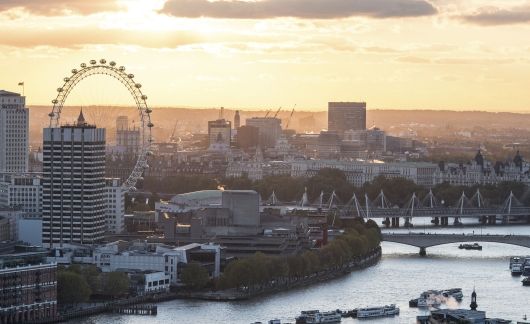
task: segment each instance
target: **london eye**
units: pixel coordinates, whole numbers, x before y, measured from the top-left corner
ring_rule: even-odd
[[[135,82],[134,78],[134,74],[126,72],[125,66],[119,66],[113,61],[108,63],[104,58],[98,61],[92,60],[88,63],[82,63],[79,69],[75,68],[71,70],[71,75],[64,78],[64,83],[61,87],[57,88],[57,97],[52,100],[53,110],[48,115],[50,119],[50,127],[59,127],[61,114],[64,105],[69,95],[72,91],[82,80],[95,75],[106,75],[116,79],[126,88],[132,97],[137,108],[139,117],[140,141],[138,149],[138,157],[134,167],[128,178],[123,182],[122,187],[128,191],[134,191],[137,181],[141,178],[144,171],[148,166],[147,159],[150,154],[151,145],[153,141],[151,131],[153,125],[150,115],[152,111],[147,104],[147,96],[142,93],[140,83]]]

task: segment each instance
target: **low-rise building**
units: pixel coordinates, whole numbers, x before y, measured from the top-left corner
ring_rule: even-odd
[[[23,323],[45,321],[51,321],[57,318],[57,280],[56,276],[57,268],[57,264],[53,263],[47,263],[45,260],[46,252],[29,252],[25,253],[2,255],[0,257],[0,323]]]
[[[379,161],[338,160],[303,160],[292,162],[291,177],[311,177],[316,175],[321,169],[328,168],[338,169],[344,172],[349,182],[357,186],[361,186],[365,183],[373,181],[376,177],[383,176],[389,178],[402,178],[410,180],[419,185],[428,187],[435,185],[435,175],[439,169],[438,165],[433,163],[419,162],[408,162],[386,163]]]

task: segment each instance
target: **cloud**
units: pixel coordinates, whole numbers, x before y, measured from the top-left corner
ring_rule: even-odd
[[[484,7],[471,14],[459,16],[460,19],[466,22],[484,26],[488,26],[505,25],[526,23],[530,23],[530,5],[506,9],[495,7]]]
[[[0,0],[0,12],[9,10],[11,9],[20,8],[32,13],[45,16],[53,16],[62,15],[66,13],[76,13],[85,15],[107,11],[115,11],[121,8],[115,0]]]
[[[134,45],[149,48],[174,48],[184,45],[196,43],[201,41],[197,35],[190,32],[182,31],[176,31],[163,33],[149,32],[136,32],[120,30],[107,30],[85,27],[80,28],[42,29],[38,30],[32,29],[8,28],[2,27],[2,31],[0,34],[0,45],[24,48],[30,48],[44,46],[63,48],[78,48],[87,45]]]
[[[271,0],[249,1],[238,0],[226,1],[190,0],[168,0],[161,12],[174,16],[191,18],[200,17],[247,19],[261,19],[266,18],[289,17],[320,19],[344,18],[354,16],[362,16],[375,18],[410,17],[433,15],[437,13],[437,9],[432,4],[425,0]]]

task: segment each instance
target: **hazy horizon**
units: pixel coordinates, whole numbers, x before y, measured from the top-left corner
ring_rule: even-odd
[[[17,84],[24,81],[28,105],[50,103],[70,71],[91,60],[105,59],[126,67],[142,85],[151,106],[226,107],[310,107],[314,110],[324,110],[328,101],[366,101],[369,107],[391,107],[395,109],[434,109],[530,112],[530,98],[527,87],[530,82],[530,47],[527,41],[530,23],[530,1],[526,0],[263,0],[256,1],[240,0],[138,0],[50,1],[17,0],[0,2],[0,89],[19,91]],[[123,90],[119,82],[105,78],[91,77],[80,83],[78,93],[109,94],[110,100],[97,102],[86,98],[69,98],[69,103],[128,103],[128,96],[111,96]]]

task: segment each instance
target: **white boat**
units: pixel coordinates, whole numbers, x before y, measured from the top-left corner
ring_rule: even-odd
[[[269,319],[268,324],[281,324],[281,320],[277,319],[272,319],[274,320],[270,320]]]
[[[522,275],[524,271],[523,264],[519,263],[513,263],[511,266],[511,274],[514,276],[518,276]]]
[[[464,296],[463,297],[462,289],[460,288],[451,288],[453,289],[449,289],[442,292],[442,295],[447,298],[449,297],[453,297],[455,300],[460,301],[462,300]]]
[[[390,304],[392,305],[388,305],[380,307],[376,307],[364,308],[358,309],[357,314],[357,318],[359,319],[379,317],[383,317],[399,315],[399,308],[394,304]]]
[[[439,300],[439,296],[442,294],[438,291],[437,291],[431,290],[433,291],[427,291],[422,293],[418,299],[418,303],[417,308],[422,308],[439,307],[441,304]]]
[[[342,319],[342,318],[341,314],[335,311],[331,311],[329,312],[318,312],[310,314],[301,314],[306,316],[305,319],[305,323],[308,324],[312,324],[333,323],[340,323]]]

